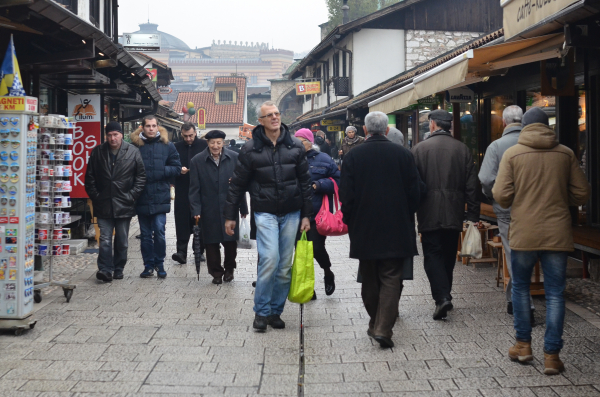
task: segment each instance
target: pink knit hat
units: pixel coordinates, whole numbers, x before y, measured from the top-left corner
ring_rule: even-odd
[[[302,128],[295,133],[295,137],[302,138],[303,138],[309,141],[314,144],[314,136],[312,131],[306,128]]]

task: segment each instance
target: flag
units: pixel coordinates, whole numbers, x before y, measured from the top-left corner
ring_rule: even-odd
[[[12,34],[0,71],[0,96],[25,96],[26,94],[21,81],[19,68],[14,46],[13,37]]]

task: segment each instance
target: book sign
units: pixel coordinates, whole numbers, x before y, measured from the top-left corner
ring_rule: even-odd
[[[304,95],[319,94],[321,93],[321,89],[320,82],[316,81],[318,82],[310,82],[296,83],[296,94],[299,95]]]

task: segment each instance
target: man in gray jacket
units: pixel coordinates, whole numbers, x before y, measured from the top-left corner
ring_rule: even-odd
[[[511,208],[504,209],[497,202],[493,200],[492,189],[495,183],[499,167],[500,162],[505,151],[509,148],[517,144],[522,127],[521,123],[523,115],[522,109],[518,106],[513,105],[506,108],[503,113],[503,121],[504,129],[502,137],[491,143],[487,150],[478,176],[482,186],[483,193],[493,201],[493,209],[497,217],[497,222],[505,253],[506,259],[506,265],[511,278],[506,289],[507,313],[513,315],[512,294],[512,283],[511,250],[509,244],[508,235],[509,227],[511,220]],[[531,318],[531,323],[534,324],[534,309],[533,300],[530,296]]]

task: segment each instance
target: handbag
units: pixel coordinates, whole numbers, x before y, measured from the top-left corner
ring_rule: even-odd
[[[292,268],[290,289],[288,295],[288,299],[292,302],[302,304],[311,300],[314,293],[314,284],[315,280],[314,263],[313,243],[307,240],[306,232],[304,231],[300,239],[297,243]]]
[[[348,233],[348,226],[343,221],[343,212],[338,208],[342,205],[339,199],[338,185],[333,178],[328,178],[334,183],[334,193],[333,197],[335,210],[333,214],[329,211],[329,200],[327,194],[323,195],[323,199],[321,208],[315,218],[316,225],[318,233],[324,236],[340,236]]]

